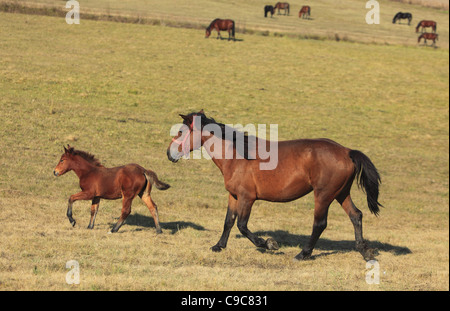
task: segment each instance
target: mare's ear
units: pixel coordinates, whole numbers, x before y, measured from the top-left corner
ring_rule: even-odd
[[[190,124],[192,123],[193,119],[193,117],[192,116],[188,116],[181,114],[180,115],[183,119],[184,120],[188,122]]]
[[[72,154],[74,150],[74,147],[71,147],[68,143],[67,148],[68,149],[65,148],[66,153]]]
[[[68,151],[64,145],[63,144],[64,152],[65,153],[69,152]]]

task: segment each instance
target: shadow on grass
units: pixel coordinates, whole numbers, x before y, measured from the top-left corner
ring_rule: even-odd
[[[310,236],[308,235],[302,235],[292,234],[287,231],[279,230],[275,231],[261,231],[255,232],[256,235],[261,236],[269,236],[278,242],[280,249],[284,247],[294,247],[298,246],[302,248],[308,243]],[[320,237],[314,249],[329,251],[329,252],[311,256],[314,258],[322,256],[325,256],[337,253],[343,253],[356,251],[355,242],[354,240],[342,240],[338,241]],[[397,256],[404,255],[412,253],[408,247],[394,245],[377,241],[367,241],[369,248],[373,248],[379,251],[383,251],[391,253]],[[245,238],[243,235],[237,234],[236,238]],[[264,252],[266,250],[262,249],[260,251]]]
[[[201,231],[207,230],[204,227],[191,222],[179,221],[174,222],[160,222],[160,225],[163,231],[166,230],[170,230],[170,234],[174,234],[179,231],[183,229],[190,228]],[[125,224],[131,226],[136,226],[148,228],[154,228],[156,229],[153,217],[149,216],[142,215],[138,213],[130,214],[127,218]],[[136,230],[142,230],[141,228]]]

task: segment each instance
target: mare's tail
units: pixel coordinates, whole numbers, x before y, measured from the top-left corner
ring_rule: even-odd
[[[382,206],[378,201],[379,191],[379,186],[381,183],[381,179],[379,174],[376,168],[369,158],[364,154],[357,150],[351,150],[349,153],[350,158],[351,158],[355,165],[356,179],[359,187],[366,193],[367,197],[368,206],[371,212],[377,216],[379,212],[379,207]]]
[[[235,23],[233,20],[232,29],[232,37],[235,38]]]
[[[163,182],[159,180],[155,172],[149,170],[145,170],[144,174],[147,180],[147,186],[146,191],[148,192],[150,185],[155,185],[157,189],[161,190],[165,190],[171,187],[170,186],[170,185]]]

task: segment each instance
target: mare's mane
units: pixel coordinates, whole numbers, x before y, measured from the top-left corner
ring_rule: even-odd
[[[252,160],[254,158],[249,158],[249,137],[246,132],[241,132],[236,129],[216,121],[212,118],[208,118],[205,114],[201,113],[192,113],[187,115],[188,117],[201,116],[201,126],[203,127],[209,124],[215,124],[220,128],[221,136],[217,135],[220,133],[213,132],[214,136],[215,136],[223,140],[227,140],[233,142],[233,147],[237,151],[242,151],[237,148],[237,139],[238,135],[244,138],[244,152],[243,157],[248,160]],[[231,138],[230,136],[225,134],[230,132],[234,133]],[[184,124],[189,125],[184,120]],[[253,150],[256,146],[252,146]]]

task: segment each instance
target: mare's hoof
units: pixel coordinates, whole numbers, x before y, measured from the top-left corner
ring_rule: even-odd
[[[222,249],[223,248],[217,245],[216,245],[212,247],[211,246],[211,250],[214,252],[221,252]]]
[[[311,259],[311,255],[309,252],[309,254],[305,252],[301,251],[303,252],[301,252],[297,255],[294,257],[294,261],[301,261]]]
[[[278,244],[274,239],[270,238],[268,238],[265,243],[267,249],[270,250],[277,250],[279,249],[279,245]]]

